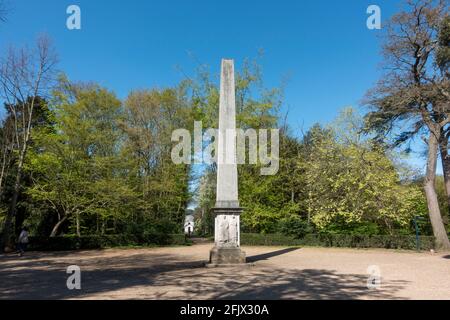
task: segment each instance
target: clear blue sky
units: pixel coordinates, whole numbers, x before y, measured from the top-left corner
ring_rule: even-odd
[[[180,81],[184,76],[175,68],[180,65],[187,74],[191,74],[197,63],[190,55],[190,51],[200,62],[208,64],[219,72],[221,57],[234,58],[238,67],[244,57],[255,57],[260,48],[265,52],[262,62],[265,82],[269,86],[277,86],[286,75],[290,79],[285,90],[285,108],[289,108],[289,121],[292,126],[306,129],[316,122],[327,123],[345,106],[358,106],[364,94],[380,76],[380,31],[367,29],[366,24],[367,17],[366,10],[370,3],[380,5],[383,21],[401,8],[403,1],[385,0],[306,1],[302,0],[281,1],[233,0],[222,1],[208,0],[180,0],[174,1],[130,0],[126,1],[110,0],[9,0],[12,11],[6,24],[0,25],[0,51],[10,44],[20,45],[31,43],[39,33],[46,32],[53,39],[60,58],[59,66],[72,80],[95,81],[115,91],[123,99],[131,89],[170,86]],[[80,5],[82,13],[82,29],[70,31],[66,27],[66,8],[72,4]]]

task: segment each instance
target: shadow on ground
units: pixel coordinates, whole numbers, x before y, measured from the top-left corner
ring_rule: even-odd
[[[267,253],[253,256],[251,256],[247,258],[247,262],[251,263],[263,260],[267,260],[273,257],[281,255],[295,251],[299,249],[300,248],[285,248],[287,249],[283,249]]]
[[[370,290],[366,288],[367,275],[347,274],[339,274],[329,270],[301,270],[261,267],[208,269],[203,267],[204,261],[190,261],[186,258],[175,255],[150,252],[128,254],[124,253],[111,256],[103,255],[101,251],[78,253],[31,253],[23,260],[13,256],[0,257],[0,299],[61,299],[76,298],[129,299],[294,299],[358,299],[365,298],[388,299],[400,298],[395,294],[407,284],[403,281],[383,283],[383,290]],[[77,291],[69,291],[66,286],[66,267],[73,264],[79,265],[82,273],[81,277],[82,289]],[[295,250],[287,249],[251,257],[250,261],[258,261]]]

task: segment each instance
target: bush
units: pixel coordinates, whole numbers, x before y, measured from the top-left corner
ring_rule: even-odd
[[[160,246],[171,245],[187,245],[191,242],[185,238],[184,234],[147,233],[144,237],[131,235],[93,235],[77,237],[77,236],[40,237],[30,237],[29,249],[32,250],[47,251],[78,250],[83,249],[87,250],[94,249],[99,249],[123,246],[141,246],[156,245]]]
[[[181,231],[180,229],[180,225],[177,223],[168,219],[161,219],[154,221],[152,224],[152,226],[156,232],[167,234],[176,234],[176,233]]]
[[[172,234],[177,234],[182,231],[177,223],[174,222],[167,219],[158,219],[139,223],[130,223],[122,230],[118,233],[129,235],[137,237],[137,241],[142,242],[146,242],[148,238],[158,238],[158,235],[163,234],[167,235]]]
[[[354,235],[332,234],[309,234],[297,239],[291,236],[287,236],[282,234],[241,234],[241,245],[287,246],[308,246],[331,247],[366,248],[404,249],[409,250],[416,250],[416,238],[412,235],[400,235],[396,236],[382,235]],[[420,236],[420,250],[429,250],[434,248],[434,237],[428,236]]]
[[[309,227],[307,222],[303,220],[298,216],[291,216],[293,217],[286,218],[281,220],[278,224],[278,228],[280,233],[284,235],[291,236],[295,238],[302,238],[307,234],[312,232],[312,228],[310,226]]]
[[[370,222],[348,223],[344,221],[335,221],[324,228],[319,233],[332,234],[343,234],[348,235],[346,234],[357,235],[377,235],[381,234],[380,226],[375,223]]]
[[[248,233],[242,233],[240,237],[241,237],[241,245],[246,245],[253,246],[251,245],[259,246],[257,245],[266,246],[295,246],[302,245],[301,241],[293,237],[281,234],[270,234]]]

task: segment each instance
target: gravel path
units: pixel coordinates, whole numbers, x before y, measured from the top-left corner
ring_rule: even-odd
[[[0,256],[0,299],[445,299],[450,300],[450,255],[399,251],[320,248],[249,247],[243,248],[254,266],[239,268],[221,268],[211,269],[203,267],[212,245],[207,243],[186,247],[131,249],[113,249],[97,251],[62,252],[43,253],[31,252],[22,257],[12,255]],[[66,286],[67,275],[66,270],[69,265],[78,265],[81,269],[81,290],[68,290]],[[381,287],[377,289],[367,289],[368,266],[377,266],[381,273]]]

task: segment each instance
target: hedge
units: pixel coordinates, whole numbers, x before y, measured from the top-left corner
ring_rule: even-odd
[[[309,234],[299,239],[281,234],[261,234],[243,233],[241,236],[241,244],[249,246],[307,246],[330,247],[367,248],[403,249],[412,250],[416,250],[416,239],[414,235],[398,235],[394,236],[384,235],[354,235],[332,234]],[[154,233],[143,236],[125,235],[95,235],[76,237],[78,236],[38,237],[30,237],[29,250],[48,251],[68,250],[91,249],[98,249],[123,246],[140,246],[155,245],[159,246],[180,245],[186,245],[191,244],[190,240],[186,238],[184,234],[170,234]],[[433,249],[435,244],[434,237],[430,236],[420,236],[420,250],[427,250]]]
[[[185,236],[184,234],[168,234],[156,233],[154,234],[148,234],[144,236],[122,235],[106,235],[72,236],[44,237],[29,237],[29,250],[44,251],[52,251],[90,249],[99,249],[123,246],[142,246],[155,245],[159,246],[180,245],[187,245],[191,243]]]
[[[409,250],[416,250],[416,237],[413,235],[354,235],[332,234],[309,234],[302,238],[298,239],[281,234],[255,234],[243,233],[241,236],[241,245],[255,246],[259,245],[264,246],[308,246],[331,247],[366,248],[404,249]],[[435,245],[435,239],[431,236],[420,236],[420,250],[427,250],[433,249]]]

